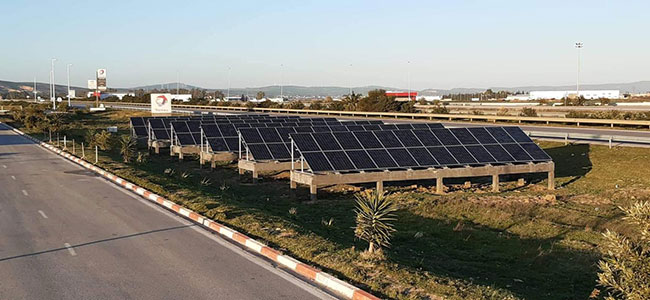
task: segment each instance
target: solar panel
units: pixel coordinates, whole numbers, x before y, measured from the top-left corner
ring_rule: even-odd
[[[419,125],[412,129],[321,133],[317,132],[309,133],[289,133],[298,150],[313,172],[335,171],[340,172],[422,168],[513,163],[538,162],[547,161],[551,159],[539,146],[534,143],[517,127],[495,127],[442,129],[438,128],[425,128]]]

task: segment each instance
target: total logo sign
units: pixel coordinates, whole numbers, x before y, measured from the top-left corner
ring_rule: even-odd
[[[172,114],[172,108],[171,103],[172,95],[168,93],[164,94],[151,94],[151,112],[154,114]]]

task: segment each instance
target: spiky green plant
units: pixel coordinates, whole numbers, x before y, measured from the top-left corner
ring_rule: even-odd
[[[647,299],[650,294],[650,202],[639,202],[628,208],[621,208],[625,214],[625,220],[638,229],[639,237],[628,237],[608,230],[604,233],[606,254],[599,264],[600,273],[598,275],[598,281],[609,293],[605,298],[609,300],[618,299],[625,299],[636,300]]]
[[[129,135],[123,135],[120,139],[120,154],[122,155],[124,163],[127,163],[131,161],[134,156],[136,144],[136,141]]]
[[[390,239],[394,230],[394,225],[389,222],[396,220],[395,213],[397,209],[386,193],[380,193],[367,190],[356,195],[356,221],[355,236],[369,243],[368,252],[373,253],[383,247],[388,247],[390,244]]]

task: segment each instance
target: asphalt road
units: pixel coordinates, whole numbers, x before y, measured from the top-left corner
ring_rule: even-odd
[[[0,299],[305,299],[332,298],[328,294],[282,270],[274,268],[270,263],[146,201],[43,149],[0,124]]]

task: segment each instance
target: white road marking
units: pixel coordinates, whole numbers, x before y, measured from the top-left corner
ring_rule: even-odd
[[[16,180],[15,176],[12,175],[11,178],[14,180]]]
[[[75,256],[77,255],[74,249],[69,243],[65,243],[64,245],[67,249],[69,252],[71,256]]]
[[[22,190],[22,193],[26,196],[28,196],[28,194],[26,190]]]
[[[41,210],[38,210],[39,214],[41,214],[43,218],[48,219],[47,215]]]

